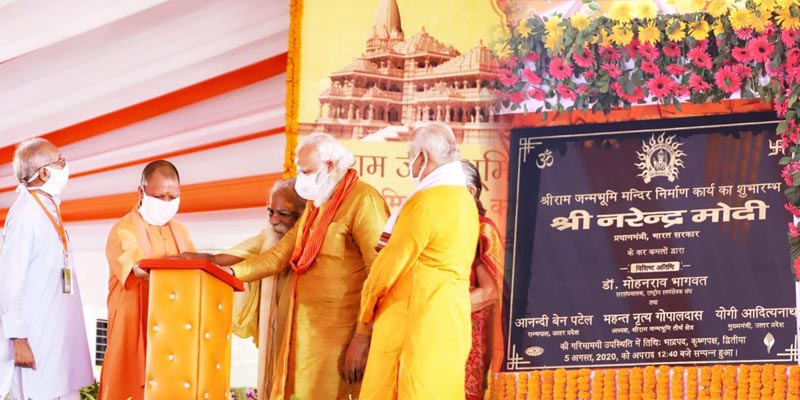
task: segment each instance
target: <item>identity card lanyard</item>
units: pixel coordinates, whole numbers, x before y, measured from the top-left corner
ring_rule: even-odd
[[[37,194],[29,191],[38,204],[45,213],[59,235],[62,243],[64,253],[64,266],[61,270],[62,294],[69,295],[73,294],[71,270],[68,261],[69,256],[68,247],[68,240],[58,205],[51,199],[56,211],[56,216],[53,216],[49,210],[44,205]]]

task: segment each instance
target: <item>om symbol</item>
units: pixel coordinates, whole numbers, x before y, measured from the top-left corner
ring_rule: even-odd
[[[547,149],[538,155],[537,168],[542,169],[552,166],[554,162],[554,158],[551,150]]]

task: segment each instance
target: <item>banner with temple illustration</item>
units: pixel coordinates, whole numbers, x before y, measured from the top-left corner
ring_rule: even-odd
[[[775,114],[770,112],[669,120],[513,130],[510,141],[509,232],[506,260],[507,289],[510,293],[505,319],[507,372],[560,367],[616,367],[657,364],[796,363],[795,296],[786,233],[790,216],[784,208],[784,187],[777,159],[784,156],[775,132]]]
[[[471,161],[479,168],[484,185],[482,200],[490,218],[497,222],[503,231],[506,215],[509,124],[494,111],[497,58],[489,46],[492,35],[501,27],[502,19],[492,0],[453,0],[432,2],[421,0],[344,0],[340,1],[303,1],[299,76],[294,80],[299,84],[297,113],[299,140],[314,132],[325,132],[342,141],[356,156],[356,168],[362,178],[380,191],[394,210],[413,187],[409,174],[407,141],[411,126],[422,121],[442,121],[454,130],[463,158]]]

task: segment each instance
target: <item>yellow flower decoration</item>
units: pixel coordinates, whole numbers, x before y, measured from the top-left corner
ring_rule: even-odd
[[[556,51],[559,44],[559,41],[560,37],[558,36],[547,36],[545,40],[544,45],[546,49],[552,51],[550,52]]]
[[[760,14],[760,17],[755,14],[757,13],[752,13],[752,17],[750,22],[750,26],[758,33],[763,33],[767,27],[771,25],[771,13],[766,12],[762,11]]]
[[[780,8],[786,9],[788,10],[792,5],[796,5],[800,4],[800,0],[776,0],[777,6]]]
[[[661,32],[656,25],[655,21],[651,21],[646,25],[639,28],[638,34],[638,38],[640,42],[644,43],[648,43],[654,45],[660,42],[661,38]]]
[[[632,40],[634,36],[632,30],[628,26],[624,25],[619,25],[612,28],[611,41],[616,44],[621,46],[625,46],[629,44]]]
[[[523,20],[517,27],[517,33],[521,36],[527,38],[530,34],[532,30],[528,27],[527,20]]]
[[[708,39],[708,32],[711,30],[709,24],[703,19],[698,21],[691,24],[689,28],[690,35],[696,40],[701,40]]]
[[[644,0],[640,2],[638,12],[638,17],[642,19],[655,19],[657,15],[658,10],[651,0]]]
[[[704,10],[708,1],[709,0],[691,0],[690,6],[692,10]]]
[[[628,1],[618,1],[613,4],[608,13],[608,17],[612,20],[618,23],[627,23],[631,21],[632,15],[632,10],[630,5]]]
[[[558,38],[562,35],[564,31],[564,27],[559,25],[564,21],[561,17],[557,15],[552,16],[544,23],[547,37],[554,37]]]
[[[727,14],[730,8],[728,0],[713,0],[708,4],[707,10],[712,17],[717,18],[721,17]]]
[[[762,14],[766,13],[770,13],[775,9],[776,5],[776,0],[754,0],[754,3],[757,9],[761,11]]]
[[[579,12],[570,17],[571,24],[576,30],[580,31],[588,28],[590,21],[589,17],[585,13]]]
[[[791,10],[787,8],[788,9],[780,9],[776,10],[776,20],[780,28],[786,30],[792,29],[796,29],[800,28],[800,18],[793,16]]]
[[[606,46],[610,45],[611,41],[610,36],[606,30],[604,29],[600,29],[600,33],[599,34],[594,36],[594,38],[593,43],[602,46]]]
[[[498,57],[502,59],[511,56],[512,52],[508,45],[505,43],[498,43],[498,45],[494,46],[494,52],[497,56]]]
[[[712,28],[715,36],[721,35],[721,34],[725,33],[725,28],[723,23],[720,19],[716,19]]]
[[[671,18],[668,22],[666,26],[667,35],[670,41],[679,42],[683,40],[686,36],[684,29],[685,29],[685,23],[675,18]]]
[[[731,26],[734,30],[739,30],[749,28],[754,16],[751,10],[745,9],[733,9],[730,14],[729,19]]]

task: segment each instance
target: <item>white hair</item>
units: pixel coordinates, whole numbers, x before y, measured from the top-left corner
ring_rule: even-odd
[[[334,169],[341,174],[351,167],[355,164],[355,158],[352,152],[347,149],[337,140],[328,134],[324,133],[314,133],[309,136],[300,143],[297,149],[298,154],[303,148],[310,147],[316,150],[317,156],[321,162],[333,161],[334,165]]]
[[[455,136],[451,128],[446,124],[439,122],[423,122],[415,125],[412,129],[413,135],[409,145],[409,150],[414,154],[424,149],[433,161],[440,165],[456,161],[460,159],[460,152],[457,146]]]
[[[289,178],[276,181],[271,188],[269,200],[271,202],[276,194],[280,192],[289,195],[287,199],[295,206],[298,213],[302,213],[305,207],[306,201],[298,195],[295,189],[296,178]]]
[[[51,142],[43,138],[35,137],[20,142],[15,150],[12,163],[14,174],[17,180],[27,187],[28,180],[36,174],[38,170],[51,161],[49,155],[41,151],[44,146],[48,144],[52,145]]]

